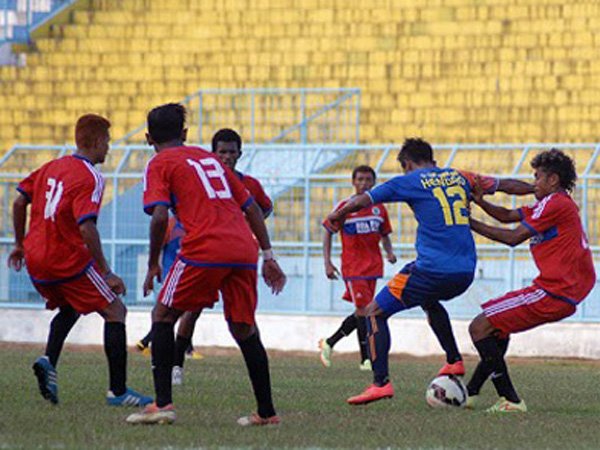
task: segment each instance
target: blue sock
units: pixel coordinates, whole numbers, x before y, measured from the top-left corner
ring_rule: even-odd
[[[383,386],[389,382],[389,377],[388,360],[391,341],[387,319],[389,318],[382,316],[368,316],[367,323],[369,350],[374,376],[374,384],[378,386]]]

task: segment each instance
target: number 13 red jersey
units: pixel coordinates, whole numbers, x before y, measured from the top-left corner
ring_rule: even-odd
[[[20,183],[17,188],[31,203],[31,210],[29,230],[24,241],[26,266],[31,278],[38,283],[64,281],[82,273],[92,261],[92,256],[84,243],[78,226],[86,220],[96,218],[101,205],[104,187],[104,180],[102,176],[86,158],[78,155],[70,155],[51,161],[32,173]]]
[[[180,258],[189,264],[207,267],[220,267],[256,264],[258,256],[258,248],[242,211],[252,203],[252,198],[237,176],[210,153],[198,147],[181,146],[163,150],[152,158],[147,165],[144,180],[144,212],[151,214],[154,206],[163,205],[173,208],[178,220],[186,231],[181,246]]]

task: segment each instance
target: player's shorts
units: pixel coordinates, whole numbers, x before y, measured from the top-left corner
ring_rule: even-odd
[[[358,308],[362,308],[368,305],[373,299],[375,292],[377,279],[352,279],[350,280],[344,280],[346,286],[346,290],[343,295],[342,299],[353,303]]]
[[[385,287],[377,294],[375,300],[380,308],[389,315],[418,306],[425,308],[432,302],[451,299],[464,293],[472,283],[474,275],[472,272],[466,273],[433,273],[417,269],[414,262],[407,265],[389,281]]]
[[[33,285],[46,302],[46,308],[52,310],[60,307],[69,305],[75,309],[80,314],[102,311],[118,298],[94,266],[90,265],[83,273],[72,279],[63,281],[42,283],[33,281]]]
[[[505,337],[512,333],[525,331],[546,323],[555,322],[572,315],[576,310],[576,306],[564,300],[551,296],[542,289],[534,285],[520,290],[510,292],[501,297],[490,300],[481,305],[484,314],[488,320],[500,333],[500,337]]]
[[[234,266],[215,266],[195,265],[177,258],[164,282],[157,301],[167,307],[179,310],[197,312],[205,308],[211,308],[218,300],[220,291],[223,299],[225,316],[228,321],[245,323],[251,325],[255,324],[255,312],[257,304],[257,273],[255,264],[246,264]]]

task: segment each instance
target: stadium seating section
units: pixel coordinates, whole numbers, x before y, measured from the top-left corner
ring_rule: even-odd
[[[406,135],[420,134],[435,142],[584,142],[598,139],[594,121],[600,114],[600,93],[594,80],[600,77],[599,45],[600,3],[595,0],[568,2],[561,0],[497,0],[485,2],[470,0],[237,0],[80,0],[68,24],[51,26],[47,35],[38,37],[24,67],[0,68],[0,135],[4,148],[15,142],[70,142],[74,117],[90,109],[107,115],[114,121],[116,138],[143,122],[145,112],[152,105],[169,100],[177,100],[203,87],[358,87],[362,89],[361,140],[368,142],[394,142]]]

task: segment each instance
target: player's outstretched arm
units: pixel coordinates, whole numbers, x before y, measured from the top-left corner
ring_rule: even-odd
[[[325,272],[328,279],[334,280],[338,279],[338,276],[340,273],[336,266],[332,263],[331,258],[331,252],[332,234],[327,230],[325,230],[323,240],[323,252],[325,268]]]
[[[150,225],[150,244],[148,266],[147,272],[143,287],[144,296],[147,296],[154,288],[154,279],[161,283],[161,277],[162,269],[160,265],[159,260],[169,220],[167,205],[158,204],[153,207]]]
[[[500,179],[496,190],[511,195],[526,195],[534,193],[534,185],[520,180],[509,178],[504,179]]]
[[[97,265],[101,274],[113,292],[120,295],[126,295],[126,288],[123,280],[112,272],[104,256],[98,231],[94,220],[91,218],[79,224],[79,229],[82,236],[83,240],[91,254],[93,259]]]
[[[471,218],[470,223],[471,229],[477,233],[492,240],[506,244],[513,247],[521,243],[532,236],[533,232],[528,228],[521,224],[516,229],[507,229],[491,226]]]
[[[330,213],[327,217],[327,219],[336,230],[340,228],[347,214],[358,211],[371,204],[372,202],[371,197],[364,193],[355,196],[346,202],[343,206],[336,210]]]
[[[251,229],[258,241],[263,253],[263,258],[262,275],[265,282],[271,289],[274,294],[279,294],[285,285],[286,281],[286,277],[273,256],[270,240],[264,220],[263,214],[259,207],[253,202],[244,210]]]
[[[391,264],[395,264],[397,260],[397,259],[393,251],[393,248],[389,233],[388,235],[382,236],[382,245],[386,254],[386,258]]]
[[[15,239],[15,243],[14,248],[11,252],[8,259],[8,266],[13,268],[17,271],[20,271],[24,263],[24,251],[23,242],[25,234],[27,211],[27,207],[29,203],[28,199],[23,194],[19,193],[13,204],[13,224]]]
[[[475,182],[472,187],[471,195],[474,202],[478,205],[489,215],[502,223],[510,223],[519,222],[521,218],[518,210],[509,209],[496,205],[490,203],[484,200],[483,196],[485,193],[480,182],[479,176],[477,177]]]

